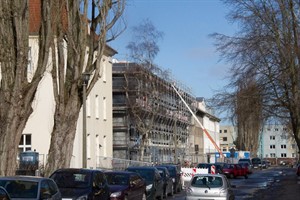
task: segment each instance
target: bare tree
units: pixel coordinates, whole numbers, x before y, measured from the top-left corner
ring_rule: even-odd
[[[14,175],[17,164],[18,145],[22,135],[22,132],[30,115],[33,111],[31,105],[36,93],[38,85],[46,69],[52,37],[51,24],[49,19],[51,14],[52,1],[48,0],[42,1],[41,6],[43,10],[39,33],[39,45],[40,51],[38,57],[38,63],[36,67],[36,71],[32,79],[29,82],[27,74],[28,54],[29,46],[28,42],[29,30],[29,14],[28,10],[29,2],[26,0],[22,1],[16,0],[6,0],[1,2],[0,7],[0,24],[1,28],[0,33],[0,64],[1,66],[0,75],[1,82],[0,89],[0,158],[2,161],[0,165],[0,175]]]
[[[0,76],[1,81],[0,94],[0,157],[2,161],[0,165],[0,175],[11,175],[15,173],[17,162],[18,145],[24,128],[29,117],[33,111],[31,105],[34,99],[39,84],[44,75],[46,69],[50,69],[48,63],[52,63],[53,86],[56,106],[53,131],[51,137],[51,144],[49,152],[47,169],[48,173],[59,167],[69,167],[75,134],[76,123],[82,102],[82,92],[81,73],[88,72],[92,74],[92,79],[87,90],[87,94],[89,93],[101,75],[101,60],[104,54],[110,50],[106,43],[116,38],[124,29],[117,30],[113,28],[121,17],[125,7],[125,0],[96,0],[92,1],[84,0],[77,1],[69,0],[26,0],[22,1],[16,0],[4,0],[0,6],[0,21],[1,25],[0,36],[0,63],[1,67]],[[37,12],[41,14],[40,19],[34,19],[39,28],[38,33],[38,60],[32,78],[29,78],[27,68],[28,64],[29,38],[29,7],[34,4],[39,5]]]
[[[264,121],[271,116],[284,121],[292,127],[293,134],[299,148],[300,146],[300,85],[299,81],[300,75],[299,63],[300,59],[299,38],[299,1],[293,0],[250,0],[246,1],[240,0],[225,0],[224,2],[232,9],[229,15],[229,19],[234,22],[238,22],[240,30],[236,35],[232,37],[219,34],[213,35],[217,42],[217,48],[223,58],[232,63],[231,74],[231,94],[237,95],[239,80],[243,81],[245,77],[251,77],[255,84],[255,88],[258,93],[246,93],[252,97],[259,94],[255,101],[259,103],[257,116],[262,116]],[[258,112],[261,106],[263,112]],[[233,105],[237,101],[231,101]],[[250,105],[255,108],[254,104],[248,104]]]
[[[160,84],[162,84],[159,77],[154,74],[162,74],[163,71],[156,65],[152,62],[159,52],[159,48],[158,44],[159,40],[163,38],[163,32],[157,30],[150,20],[146,19],[138,25],[133,27],[132,30],[133,35],[132,40],[126,47],[129,50],[130,58],[135,64],[128,68],[125,74],[126,86],[125,86],[127,102],[128,103],[132,122],[135,126],[140,138],[139,151],[139,158],[142,162],[144,159],[145,146],[149,146],[149,134],[154,128],[155,120],[157,120],[157,115],[159,108],[158,100],[161,93],[161,89]],[[135,94],[136,98],[130,97],[130,89],[133,83],[139,89]]]
[[[101,71],[101,60],[108,49],[106,43],[116,38],[123,30],[116,32],[112,29],[121,17],[125,7],[125,0],[99,0],[90,1],[86,0],[82,1],[62,1],[56,0],[56,10],[59,10],[66,15],[58,15],[58,19],[53,30],[56,30],[56,42],[52,43],[52,58],[53,68],[52,73],[53,81],[54,94],[56,105],[53,130],[51,136],[51,141],[46,168],[46,175],[58,168],[69,167],[72,155],[74,141],[76,130],[76,125],[82,103],[82,74],[86,72],[91,74],[92,78],[87,89],[87,94],[89,94],[98,79],[102,76]],[[91,17],[89,17],[88,7],[91,7]]]

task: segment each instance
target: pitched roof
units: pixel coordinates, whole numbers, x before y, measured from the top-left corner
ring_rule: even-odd
[[[41,20],[41,0],[30,0],[29,3],[29,34],[32,35],[38,34],[40,28]]]

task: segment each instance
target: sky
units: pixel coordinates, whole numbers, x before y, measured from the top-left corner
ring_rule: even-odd
[[[126,31],[114,41],[108,44],[119,53],[114,58],[121,60],[128,60],[128,51],[125,46],[132,40],[132,33],[131,28],[140,24],[143,20],[148,19],[153,23],[157,30],[164,33],[163,39],[158,43],[160,51],[154,61],[159,66],[163,69],[167,69],[171,71],[173,77],[187,87],[191,89],[193,95],[197,97],[211,98],[215,92],[225,86],[227,82],[225,79],[228,71],[229,65],[222,61],[220,61],[220,57],[214,45],[214,40],[208,35],[216,32],[228,35],[233,35],[235,31],[235,26],[226,19],[229,9],[219,0],[127,0],[127,6],[123,16],[126,22],[128,27]]]

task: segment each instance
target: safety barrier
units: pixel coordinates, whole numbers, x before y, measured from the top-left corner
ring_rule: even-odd
[[[195,174],[206,174],[208,173],[208,169],[206,168],[181,168],[181,170],[182,176],[181,174],[182,180],[182,184],[184,188]]]

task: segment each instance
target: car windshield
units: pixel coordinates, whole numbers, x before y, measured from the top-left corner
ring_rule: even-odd
[[[174,166],[175,167],[171,166],[164,166],[162,167],[166,167],[168,170],[171,177],[176,177],[177,173],[176,175],[176,167]]]
[[[223,169],[234,169],[234,165],[230,164],[225,164],[227,165],[224,165]]]
[[[0,186],[4,187],[7,191],[11,198],[37,198],[38,192],[38,182],[32,181],[11,180],[0,180]]]
[[[151,169],[129,169],[129,171],[133,171],[137,173],[144,179],[148,182],[153,182],[154,180],[154,171]]]
[[[91,174],[82,172],[83,173],[67,171],[65,172],[60,172],[54,173],[51,177],[57,184],[59,188],[84,188],[89,187],[91,180]]]
[[[206,187],[210,188],[214,188],[221,187],[223,186],[223,182],[221,177],[205,175],[206,176],[197,176],[193,178],[191,182],[191,186],[195,187],[206,188]]]
[[[107,180],[109,185],[128,185],[129,183],[129,176],[126,174],[120,174],[108,173],[106,174]]]

